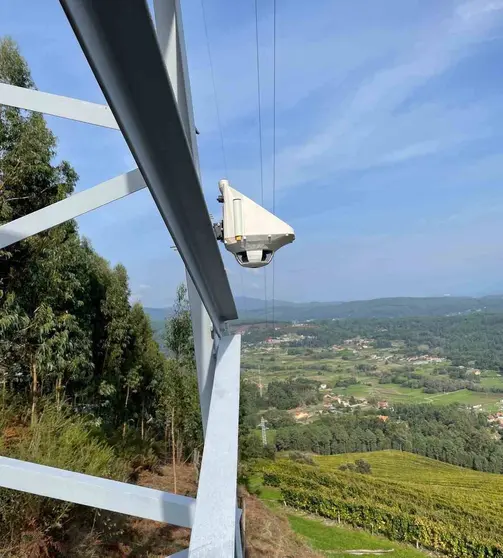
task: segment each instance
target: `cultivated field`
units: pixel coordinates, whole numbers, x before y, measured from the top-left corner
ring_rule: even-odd
[[[497,511],[503,507],[503,476],[494,474],[476,472],[404,452],[383,451],[371,453],[314,457],[316,465],[300,464],[287,459],[261,465],[265,483],[279,488],[284,502],[297,509],[365,529],[372,534],[380,534],[397,541],[411,543],[423,548],[440,552],[453,557],[503,557],[503,519]],[[372,470],[369,474],[339,470],[340,465],[354,462],[360,458],[370,463]]]
[[[409,388],[398,384],[380,383],[381,375],[392,373],[408,362],[386,362],[386,357],[400,358],[400,349],[390,352],[389,350],[371,349],[359,350],[347,360],[340,354],[335,353],[328,358],[319,358],[326,350],[306,350],[297,354],[289,354],[287,349],[276,346],[273,350],[257,346],[247,348],[243,360],[245,377],[256,383],[261,382],[265,389],[271,381],[292,379],[302,377],[318,381],[326,385],[333,394],[349,397],[383,400],[393,403],[431,403],[437,405],[445,405],[453,403],[459,403],[471,406],[481,405],[483,409],[488,412],[499,410],[503,393],[484,392],[461,389],[455,391],[435,393],[427,393],[421,388]],[[478,379],[481,387],[486,389],[497,388],[503,389],[503,376],[492,370],[482,370]],[[425,377],[438,377],[439,371],[451,363],[447,362],[439,364],[430,364],[416,367],[415,372]],[[336,383],[355,377],[359,383],[345,387]],[[375,367],[373,371],[361,372],[358,365]]]

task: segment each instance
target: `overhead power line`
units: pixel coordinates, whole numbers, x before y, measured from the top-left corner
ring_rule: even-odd
[[[263,137],[262,120],[261,93],[260,66],[259,35],[258,0],[255,0],[255,31],[256,53],[257,90],[258,116],[259,151],[260,176],[261,194],[261,205],[264,206],[264,181],[263,176],[264,172],[263,165],[263,144],[262,135]],[[265,323],[267,328],[268,318],[267,313],[268,309],[267,298],[267,272],[265,267],[264,269],[264,301]]]
[[[276,35],[277,37],[276,28],[277,13],[276,6],[276,0],[273,0],[273,152],[272,156],[273,160],[272,171],[272,211],[274,215],[276,210],[275,204],[276,206]],[[273,333],[275,330],[275,262],[273,258],[272,265],[272,319]]]
[[[225,171],[225,177],[228,178],[228,169],[225,148],[223,131],[220,114],[218,98],[217,96],[216,83],[214,72],[213,63],[208,30],[204,0],[201,0],[201,4],[203,21],[204,26],[207,50],[208,56],[214,96],[215,108],[221,144],[223,164]]]
[[[264,191],[263,168],[263,153],[262,130],[262,121],[261,98],[260,66],[259,41],[258,11],[258,1],[255,0],[255,28],[256,50],[256,60],[257,82],[258,119],[259,145],[260,173],[261,195],[261,205],[264,206]]]

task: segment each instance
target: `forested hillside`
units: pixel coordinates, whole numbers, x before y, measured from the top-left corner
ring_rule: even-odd
[[[132,427],[145,437],[146,424],[152,425],[154,415],[160,427],[166,422],[161,402],[166,400],[172,382],[165,382],[171,363],[162,356],[153,338],[149,320],[140,304],[130,305],[130,293],[126,269],[121,264],[113,268],[93,250],[88,241],[80,238],[75,222],[71,221],[4,249],[0,256],[0,358],[3,400],[15,397],[30,403],[32,421],[36,423],[40,398],[50,396],[58,404],[65,402],[95,418],[95,422],[110,430],[120,428],[124,434]],[[68,161],[56,162],[56,140],[40,114],[25,112],[15,108],[0,107],[0,217],[3,223],[65,198],[72,193],[78,178]],[[11,41],[7,40],[0,44],[0,81],[31,88],[33,84],[27,67]],[[185,311],[184,292],[180,292],[178,312]]]
[[[360,318],[392,318],[426,316],[439,316],[468,314],[481,311],[494,312],[503,312],[503,295],[493,295],[478,298],[474,297],[406,297],[384,298],[343,302],[316,302],[298,303],[279,300],[274,300],[274,318],[278,321],[294,321]],[[273,305],[272,300],[265,301],[260,299],[245,297],[235,297],[240,320],[247,322],[273,321]],[[171,308],[146,308],[153,320],[162,320],[170,316]]]
[[[488,472],[503,473],[503,446],[500,435],[488,427],[486,419],[483,415],[453,406],[439,407],[428,405],[397,405],[391,410],[385,411],[387,420],[380,419],[375,412],[348,414],[341,416],[325,416],[310,424],[279,427],[276,431],[275,443],[277,450],[295,450],[308,451],[326,455],[353,452],[361,452],[388,449],[395,449],[412,452],[453,464]]]
[[[95,252],[88,241],[80,237],[76,223],[72,220],[0,251],[0,454],[98,475],[126,479],[139,467],[152,465],[160,459],[169,459],[173,464],[196,456],[201,447],[201,429],[188,306],[184,287],[180,287],[172,317],[163,336],[170,358],[163,355],[154,339],[149,318],[140,304],[131,304],[127,270],[121,265],[113,267]],[[42,115],[0,105],[0,222],[5,223],[65,198],[74,191],[78,178],[70,163],[57,158],[57,143]],[[68,536],[87,536],[92,525],[94,542],[118,533],[123,528],[103,514],[99,520],[93,511],[0,489],[0,547],[13,549],[12,556],[56,555]],[[12,40],[0,41],[0,82],[22,87],[35,87],[28,68]],[[79,542],[74,538],[65,556],[75,552],[83,557],[87,543],[79,550]],[[111,550],[93,548],[93,556],[111,555]],[[32,544],[37,548],[30,554],[25,547]],[[67,528],[61,529],[63,518]]]
[[[501,340],[503,333],[503,313],[476,312],[468,315],[394,318],[367,318],[323,321],[297,325],[281,324],[282,332],[303,335],[305,339],[294,339],[285,346],[292,347],[309,347],[328,348],[342,343],[348,339],[359,337],[372,339],[372,346],[378,349],[390,348],[395,341],[404,345],[404,356],[414,356],[428,352],[433,355],[448,358],[455,365],[465,365],[471,364],[478,367],[496,370],[503,369],[503,347]],[[272,335],[271,330],[255,328],[248,330],[244,340],[250,343],[257,343]]]

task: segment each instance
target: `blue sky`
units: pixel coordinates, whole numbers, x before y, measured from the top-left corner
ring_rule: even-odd
[[[297,241],[276,255],[276,298],[290,300],[349,300],[384,296],[503,293],[503,131],[503,75],[500,70],[503,53],[503,0],[399,0],[335,2],[331,0],[277,0],[276,211],[296,229]],[[211,213],[219,215],[217,181],[226,175],[237,189],[261,202],[254,1],[204,0],[213,62],[227,168],[224,163],[200,0],[182,0],[185,28],[204,190]],[[123,262],[129,271],[133,296],[151,307],[169,305],[178,282],[184,278],[183,267],[148,192],[144,191],[79,219],[80,230],[111,263]],[[57,0],[3,0],[0,4],[0,35],[9,34],[18,42],[40,90],[97,102],[104,101]],[[50,117],[47,121],[59,139],[59,157],[70,160],[80,175],[79,189],[85,189],[134,167],[134,162],[119,133]],[[272,207],[272,40],[273,36],[272,1],[258,0],[265,206]],[[264,270],[242,270],[229,255],[223,254],[235,295],[264,297]],[[270,268],[267,272],[268,297],[272,296]]]

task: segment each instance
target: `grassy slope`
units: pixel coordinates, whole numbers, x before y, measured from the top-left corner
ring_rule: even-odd
[[[390,554],[395,558],[424,558],[426,554],[409,546],[390,541],[384,537],[372,535],[364,531],[355,529],[345,526],[341,526],[329,521],[315,518],[315,516],[305,517],[298,513],[289,512],[286,514],[292,530],[299,535],[314,549],[329,557],[346,557],[353,556],[347,551],[362,550],[394,550]],[[265,501],[270,509],[282,514],[283,512],[279,506],[281,499],[281,494],[279,489],[271,487],[263,487],[260,498]],[[366,553],[362,556],[370,556],[374,555]]]
[[[299,473],[299,482],[294,481],[291,485],[294,490],[304,482],[308,482],[313,471],[313,480],[316,474],[331,473],[334,480],[351,482],[356,498],[367,482],[370,501],[374,497],[381,501],[378,490],[382,490],[382,504],[393,500],[404,509],[421,509],[420,515],[435,523],[435,518],[454,533],[462,532],[473,540],[487,540],[489,544],[497,544],[503,531],[503,524],[498,513],[493,512],[503,508],[503,475],[478,472],[408,453],[396,451],[378,451],[380,452],[357,453],[329,456],[313,456],[319,467],[313,469],[304,465],[296,472],[292,467],[299,467],[287,459],[279,459],[272,467],[279,471],[284,468],[286,486]],[[372,475],[341,473],[337,467],[360,458],[364,459],[372,465]],[[341,544],[339,535],[334,531],[326,532],[313,530],[311,542],[314,548],[322,550],[322,544]],[[301,534],[305,533],[309,536],[309,525],[293,520],[292,527]],[[267,487],[263,497],[273,499],[280,497],[278,489]],[[351,531],[348,537],[363,541],[359,536],[362,531]],[[401,545],[388,541],[397,550]],[[339,529],[338,523],[327,522]],[[416,549],[409,547],[403,548],[410,551]],[[321,494],[325,491],[320,484]],[[299,517],[298,513],[294,512],[294,517]],[[465,530],[465,526],[470,526],[470,530]]]
[[[310,548],[306,542],[295,534],[284,515],[277,513],[256,497],[243,492],[246,511],[246,541],[248,558],[290,558],[294,557],[311,558],[320,558],[320,554]],[[127,556],[159,558],[173,554],[183,548],[188,547],[190,536],[190,530],[142,519],[131,518],[133,542],[123,546],[123,550],[128,550]],[[172,465],[164,465],[160,472],[142,471],[138,483],[143,486],[169,492],[174,492]],[[176,469],[178,493],[195,497],[197,492],[196,472],[193,465],[178,464]],[[121,553],[121,558],[126,555]]]
[[[503,475],[479,472],[449,464],[425,457],[409,453],[391,450],[373,452],[344,454],[328,456],[315,456],[314,458],[321,468],[327,470],[334,470],[340,465],[361,458],[369,462],[372,467],[372,477],[390,481],[411,484],[421,486],[427,485],[431,488],[460,489],[466,489],[484,492],[490,492],[494,497],[503,498]]]
[[[425,553],[378,536],[373,536],[363,531],[346,528],[324,522],[320,520],[302,517],[295,515],[289,515],[288,519],[293,530],[307,540],[312,547],[331,557],[347,557],[355,555],[346,551],[365,550],[392,550],[389,555],[395,558],[425,558]],[[372,556],[372,553],[361,553],[362,556]],[[389,553],[383,553],[384,557]]]
[[[391,483],[414,488],[419,492],[426,490],[431,494],[452,503],[463,503],[464,509],[478,515],[487,513],[488,502],[496,509],[503,507],[503,475],[479,472],[459,467],[410,453],[389,450],[376,452],[347,454],[330,456],[320,456],[314,458],[323,470],[332,471],[342,464],[361,458],[369,462],[372,467],[372,478],[385,480]]]

